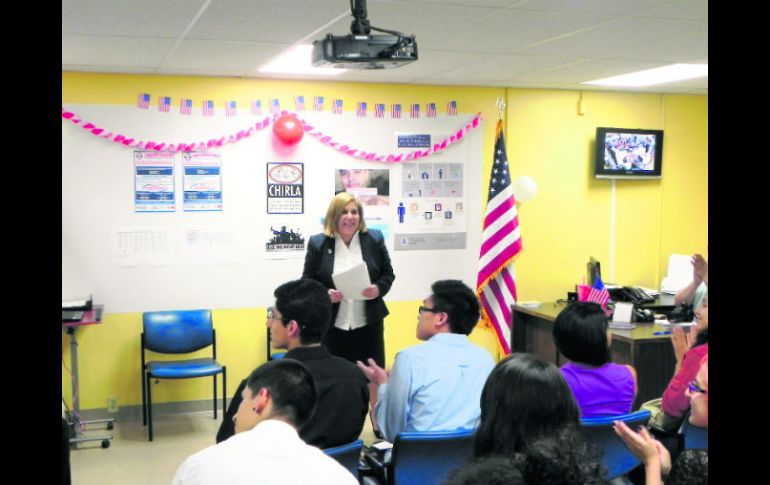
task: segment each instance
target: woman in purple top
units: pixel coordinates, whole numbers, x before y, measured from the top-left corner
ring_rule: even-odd
[[[583,418],[625,414],[631,412],[637,389],[636,371],[632,366],[610,363],[610,350],[611,336],[606,315],[599,304],[587,302],[572,303],[558,315],[554,323],[553,335],[557,350],[570,361],[560,368],[579,406]]]

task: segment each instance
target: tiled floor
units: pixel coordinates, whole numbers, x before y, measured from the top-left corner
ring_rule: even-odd
[[[70,454],[72,481],[73,485],[100,485],[115,484],[138,485],[170,485],[177,469],[187,456],[215,443],[215,438],[221,419],[214,420],[211,412],[158,416],[154,420],[154,442],[147,441],[147,431],[141,422],[116,422],[113,430],[105,432],[95,426],[87,431],[86,435],[112,434],[114,438],[109,448],[102,449],[98,441],[79,444],[77,449],[72,449]],[[366,445],[373,443],[375,439],[368,418],[361,436]]]

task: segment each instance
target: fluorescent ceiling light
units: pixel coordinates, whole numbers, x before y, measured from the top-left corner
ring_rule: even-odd
[[[258,72],[269,73],[315,74],[318,75],[339,75],[347,71],[346,69],[328,68],[319,68],[313,67],[311,63],[312,45],[299,45],[294,48],[285,52],[260,68]]]
[[[648,86],[672,82],[682,80],[708,76],[708,64],[673,64],[668,66],[635,72],[623,75],[589,81],[580,84],[587,84],[607,86],[616,86],[637,87]]]

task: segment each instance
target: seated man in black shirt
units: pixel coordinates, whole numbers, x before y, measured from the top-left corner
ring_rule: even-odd
[[[355,365],[344,359],[332,355],[321,343],[331,323],[331,303],[325,286],[313,280],[303,279],[286,282],[274,291],[275,305],[268,309],[267,322],[270,331],[273,347],[288,350],[284,358],[299,360],[307,366],[315,378],[318,390],[318,405],[314,416],[299,429],[299,435],[306,443],[323,449],[349,443],[357,440],[362,430],[369,402],[368,380]],[[224,417],[216,438],[217,443],[227,439],[234,434],[233,418],[242,399],[241,395],[246,383],[245,379],[236,391]]]

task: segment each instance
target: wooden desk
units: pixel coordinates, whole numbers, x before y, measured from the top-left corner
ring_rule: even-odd
[[[614,363],[632,365],[636,370],[638,378],[638,394],[633,409],[637,409],[644,402],[661,396],[673,375],[675,359],[669,335],[653,335],[654,332],[670,330],[671,326],[664,326],[652,323],[637,323],[634,330],[612,330],[611,356]],[[552,335],[553,323],[557,315],[566,307],[565,303],[546,302],[534,309],[516,305],[512,306],[512,321],[511,344],[512,352],[529,352],[560,367],[567,361],[557,350]]]

